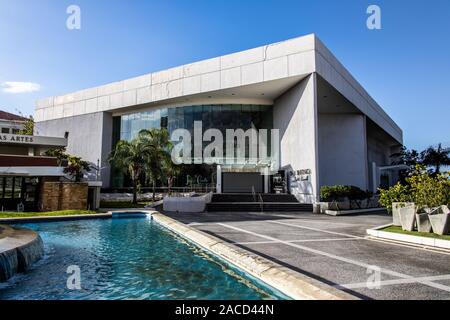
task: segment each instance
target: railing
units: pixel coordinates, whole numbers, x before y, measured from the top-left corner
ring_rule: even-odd
[[[216,187],[211,185],[192,185],[194,186],[178,187],[172,187],[171,190],[172,193],[186,193],[193,192],[201,194],[205,194],[216,191]],[[131,193],[133,192],[132,188],[105,188],[107,189],[102,189],[102,193]],[[156,187],[155,190],[156,193],[161,193],[165,194],[169,192],[167,187]],[[150,187],[143,187],[140,189],[140,193],[152,193],[153,189]]]
[[[261,212],[264,212],[264,202],[263,198],[261,194],[259,194],[260,202]]]

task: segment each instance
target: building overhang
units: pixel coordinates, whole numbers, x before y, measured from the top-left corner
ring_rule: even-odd
[[[47,167],[43,166],[39,167],[16,167],[13,166],[9,167],[0,167],[0,176],[13,176],[36,177],[61,177],[65,175],[63,167]]]
[[[254,100],[273,101],[302,79],[313,73],[317,73],[354,105],[362,113],[368,117],[400,143],[403,139],[401,130],[394,122],[315,35],[311,34],[301,37],[215,58],[205,60],[129,79],[60,96],[46,98],[37,102],[35,113],[35,121],[40,122],[99,112],[124,113],[140,108],[172,104],[188,105],[195,101],[215,102],[224,101],[233,101],[237,103],[246,99]]]

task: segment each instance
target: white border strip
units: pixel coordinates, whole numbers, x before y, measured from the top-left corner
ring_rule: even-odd
[[[366,230],[367,234],[371,236],[376,238],[404,242],[423,246],[442,249],[450,250],[450,241],[448,240],[438,239],[419,236],[383,231],[381,230],[387,227],[392,226],[392,224],[388,224],[390,225],[386,225]]]

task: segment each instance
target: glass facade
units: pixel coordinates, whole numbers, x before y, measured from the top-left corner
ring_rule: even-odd
[[[219,129],[225,137],[225,129],[241,129],[246,130],[253,127],[257,129],[273,129],[272,106],[260,105],[200,105],[198,106],[192,106],[169,108],[124,115],[120,117],[120,124],[116,119],[114,126],[120,125],[120,128],[115,128],[115,132],[120,132],[120,140],[125,140],[129,141],[137,136],[140,131],[144,129],[161,128],[167,128],[170,134],[175,130],[181,128],[189,130],[193,133],[194,121],[202,121],[204,131],[211,128]]]
[[[201,105],[167,108],[124,115],[114,118],[113,123],[113,147],[120,140],[124,140],[129,141],[136,137],[140,131],[144,129],[161,128],[166,128],[171,136],[173,130],[180,129],[186,129],[193,135],[195,121],[202,121],[203,132],[211,128],[218,129],[222,132],[225,144],[226,129],[240,129],[247,130],[251,128],[260,129],[273,129],[273,107],[268,105],[246,105],[234,104],[232,105]],[[128,185],[126,177],[125,179],[113,171],[113,179],[112,183],[114,187],[124,186]],[[204,146],[210,143],[204,142]],[[270,153],[270,144],[268,150]]]

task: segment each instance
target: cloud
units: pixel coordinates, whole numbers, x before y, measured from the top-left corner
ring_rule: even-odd
[[[0,88],[1,88],[3,92],[8,93],[14,94],[23,93],[27,93],[40,91],[41,87],[39,84],[30,82],[15,82],[7,81],[9,82],[4,82],[0,84]]]

